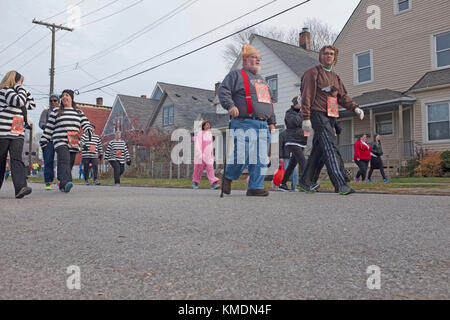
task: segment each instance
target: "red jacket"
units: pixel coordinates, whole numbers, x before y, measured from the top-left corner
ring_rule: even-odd
[[[353,159],[354,159],[370,160],[371,158],[370,152],[371,150],[371,146],[367,143],[362,143],[361,140],[358,140],[354,145],[354,155]]]

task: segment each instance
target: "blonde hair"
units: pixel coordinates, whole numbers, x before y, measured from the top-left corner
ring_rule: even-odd
[[[5,76],[3,78],[0,84],[0,89],[2,89],[6,87],[10,87],[10,88],[14,87],[17,83],[15,80],[15,79],[17,72],[13,70],[7,72]],[[21,79],[23,79],[23,76],[21,76]]]
[[[332,45],[326,45],[321,48],[319,55],[319,60],[321,64],[324,64],[324,61],[322,60],[322,56],[327,48],[334,51],[334,60],[333,64],[335,65],[337,64],[339,51],[338,48]]]

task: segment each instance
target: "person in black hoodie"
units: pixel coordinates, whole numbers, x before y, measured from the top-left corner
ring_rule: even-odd
[[[383,153],[381,145],[381,138],[379,134],[375,134],[375,140],[371,145],[372,148],[371,153],[370,168],[367,182],[372,182],[371,177],[374,169],[379,169],[385,183],[388,183],[389,181],[386,177],[385,173],[384,172],[384,165],[382,161],[381,157]]]
[[[304,136],[302,128],[302,123],[303,119],[300,111],[301,107],[297,100],[299,96],[295,96],[292,100],[292,107],[286,111],[285,119],[286,131],[286,140],[285,144],[287,153],[290,154],[289,164],[286,170],[282,181],[279,187],[279,189],[286,191],[290,191],[289,190],[286,184],[295,167],[299,164],[300,168],[300,176],[305,167],[305,157],[303,151],[307,144],[307,137]]]

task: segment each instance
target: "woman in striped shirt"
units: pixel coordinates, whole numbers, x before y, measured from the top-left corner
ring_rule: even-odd
[[[9,71],[2,80],[0,84],[0,178],[0,188],[2,186],[8,152],[10,156],[10,164],[15,193],[15,198],[22,198],[32,192],[31,188],[27,186],[25,168],[22,158],[22,154],[24,142],[24,131],[29,127],[27,119],[27,109],[34,109],[35,105],[34,100],[30,93],[22,87],[24,77],[16,71]]]
[[[61,104],[58,109],[54,109],[50,114],[40,141],[41,146],[44,148],[49,141],[53,141],[54,147],[57,154],[57,174],[60,180],[60,191],[68,193],[73,186],[71,173],[74,163],[76,154],[80,151],[79,140],[81,128],[90,135],[93,133],[92,126],[83,112],[79,109],[74,101],[74,91],[67,89],[61,94]]]
[[[120,186],[120,177],[124,171],[125,158],[128,166],[132,165],[131,164],[130,156],[125,142],[121,139],[121,135],[119,131],[115,135],[115,139],[110,142],[107,147],[105,154],[105,160],[108,160],[112,167],[114,171],[114,181],[116,186]]]
[[[92,166],[94,185],[98,185],[100,184],[97,179],[98,175],[98,159],[102,159],[102,145],[100,137],[94,133],[91,134],[91,140],[89,140],[89,135],[86,131],[81,137],[80,142],[80,146],[82,149],[82,162],[84,166],[84,171],[85,185],[89,185],[90,166]],[[91,126],[95,129],[94,125]]]

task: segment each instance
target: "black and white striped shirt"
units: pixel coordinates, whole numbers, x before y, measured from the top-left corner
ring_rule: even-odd
[[[125,142],[122,140],[118,140],[118,141],[114,139],[110,142],[109,143],[107,149],[105,153],[105,159],[110,161],[114,161],[114,160],[118,161],[123,164],[125,163],[125,159],[130,161],[130,156]]]
[[[91,140],[89,140],[89,134],[86,132],[81,136],[80,141],[80,145],[82,152],[82,158],[97,158],[99,154],[102,154],[102,146],[100,137],[94,133],[92,133]],[[84,146],[88,146],[88,150],[84,150]]]
[[[24,130],[16,131],[13,125],[13,119],[14,117],[23,119],[23,113],[22,108],[24,107],[29,110],[35,109],[36,105],[32,96],[29,92],[20,85],[15,85],[14,88],[7,87],[0,89],[0,138],[24,138]]]
[[[55,149],[61,146],[68,146],[70,152],[80,152],[79,141],[80,129],[82,128],[85,132],[89,131],[93,132],[93,129],[89,121],[82,111],[83,110],[65,109],[59,118],[57,115],[60,108],[55,108],[50,114],[39,144],[43,147],[50,141],[53,141]],[[68,144],[70,139],[72,143]]]

